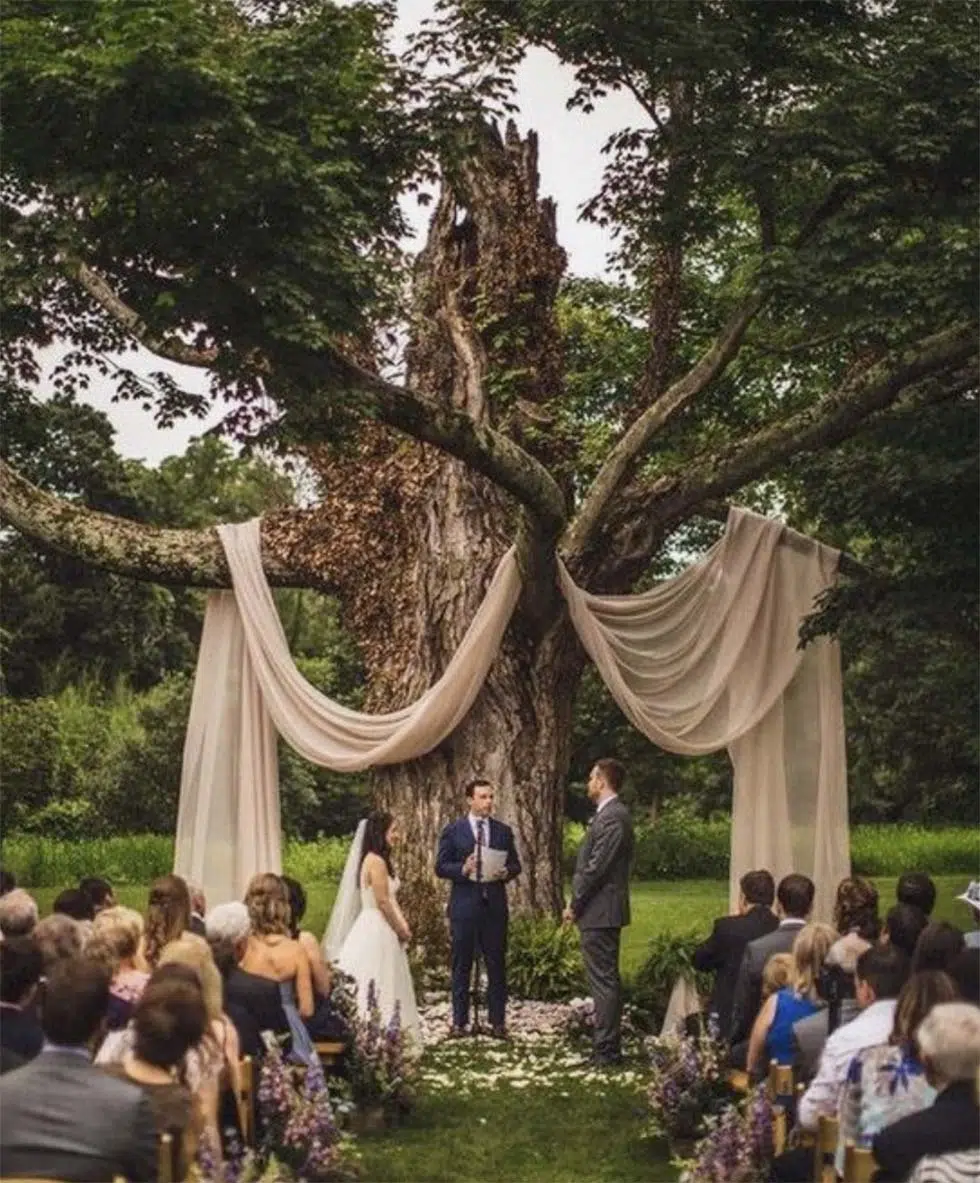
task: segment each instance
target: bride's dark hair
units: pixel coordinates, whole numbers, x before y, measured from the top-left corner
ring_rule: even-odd
[[[394,871],[391,860],[391,848],[387,838],[387,833],[394,819],[392,814],[386,811],[374,811],[368,816],[362,842],[361,857],[361,866],[367,853],[375,853],[384,859],[389,875],[394,879]]]

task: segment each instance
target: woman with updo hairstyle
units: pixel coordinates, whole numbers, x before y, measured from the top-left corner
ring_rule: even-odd
[[[176,875],[168,875],[157,879],[151,886],[149,895],[144,955],[149,968],[156,968],[163,947],[190,928],[191,906],[190,893],[186,881]]]
[[[149,978],[149,974],[139,966],[144,929],[143,918],[136,910],[121,906],[113,906],[97,913],[93,925],[92,935],[86,948],[86,955],[96,957],[105,962],[112,975],[109,1005],[107,1013],[107,1026],[110,1031],[122,1028],[127,1024]]]
[[[287,889],[281,878],[274,874],[266,873],[254,876],[247,888],[244,902],[248,908],[251,930],[241,968],[244,972],[278,983],[283,1008],[292,1034],[292,1057],[304,1063],[313,1064],[316,1060],[315,1048],[303,1021],[314,1014],[315,1004],[310,963],[307,954],[291,932],[291,914]]]
[[[153,1112],[158,1134],[171,1133],[177,1150],[176,1178],[184,1179],[195,1157],[199,1138],[204,1127],[204,1116],[200,1103],[186,1083],[184,1067],[187,1054],[202,1042],[208,1027],[208,1016],[201,987],[194,973],[175,974],[165,968],[156,972],[147,984],[134,1008],[133,1019],[133,1046],[121,1062],[104,1066],[104,1071],[141,1088],[147,1096]]]
[[[853,976],[859,957],[879,938],[881,927],[878,912],[878,892],[874,885],[864,877],[854,876],[843,879],[838,886],[834,909],[834,924],[841,935],[826,958],[829,965],[839,967],[845,974]]]

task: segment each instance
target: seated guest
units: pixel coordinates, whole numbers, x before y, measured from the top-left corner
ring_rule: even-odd
[[[62,913],[53,913],[38,922],[32,934],[41,953],[43,976],[48,977],[60,962],[78,958],[83,950],[86,936],[85,929],[81,923]]]
[[[290,908],[285,886],[278,876],[271,874],[259,874],[249,884],[245,899],[249,914],[251,930],[241,966],[243,971],[277,982],[284,1011],[291,1029],[293,1055],[305,1063],[314,1063],[316,1056],[312,1041],[302,1020],[309,1018],[314,1014],[314,999],[309,959],[299,942],[292,938],[290,928]]]
[[[962,932],[946,921],[931,921],[922,931],[917,942],[912,964],[913,973],[928,970],[947,971],[954,960],[965,946],[964,936]]]
[[[860,1148],[870,1148],[874,1136],[888,1125],[931,1104],[936,1094],[926,1077],[916,1040],[916,1031],[934,1006],[955,1000],[955,986],[945,974],[927,971],[911,976],[903,987],[896,1005],[894,1024],[888,1042],[861,1051],[851,1062],[838,1110],[839,1138],[837,1157],[838,1173],[843,1174],[846,1144],[852,1141]]]
[[[56,965],[46,984],[41,1019],[46,1044],[39,1055],[28,1064],[0,1078],[0,1178],[31,1177],[96,1183],[119,1176],[136,1181],[155,1180],[157,1173],[157,1138],[150,1104],[139,1088],[108,1076],[92,1066],[89,1048],[100,1032],[108,1000],[109,978],[103,966],[82,957]]]
[[[921,933],[928,923],[926,914],[912,905],[896,904],[887,914],[881,939],[896,945],[904,951],[911,959],[914,955],[916,944]]]
[[[707,1013],[715,1017],[719,1031],[725,1033],[730,1031],[735,990],[743,954],[748,943],[773,931],[779,922],[771,908],[776,894],[773,876],[766,870],[749,871],[739,879],[740,894],[737,914],[716,919],[710,936],[693,953],[693,964],[696,970],[715,975]]]
[[[0,943],[0,1045],[23,1062],[34,1058],[41,1050],[43,1039],[41,1027],[36,1014],[35,1001],[42,970],[41,953],[33,937],[13,937]]]
[[[921,1159],[908,1179],[908,1183],[975,1183],[980,1177],[980,1149],[976,1149],[935,1156],[928,1156]]]
[[[145,934],[144,955],[147,965],[151,970],[156,967],[162,949],[171,942],[177,939],[190,927],[191,903],[188,886],[180,876],[168,875],[157,879],[150,887]]]
[[[287,876],[281,876],[286,888],[290,906],[290,933],[305,952],[309,961],[315,999],[314,1014],[304,1020],[313,1040],[345,1041],[350,1034],[341,1018],[330,1003],[330,995],[333,983],[333,973],[324,956],[321,944],[311,932],[302,929],[301,924],[307,905],[306,893],[299,881]]]
[[[138,1000],[149,978],[149,974],[136,966],[143,937],[143,919],[139,913],[130,908],[114,906],[97,913],[93,926],[92,937],[86,949],[86,956],[100,956],[108,966],[112,975],[107,1025],[110,1031],[124,1027],[129,1021],[135,1004]]]
[[[15,875],[11,872],[4,869],[0,869],[0,897],[4,896],[15,889],[17,885]]]
[[[908,957],[894,945],[873,945],[859,957],[856,969],[856,999],[861,1012],[849,1022],[837,1028],[827,1039],[816,1075],[800,1102],[797,1118],[799,1126],[808,1131],[815,1131],[820,1115],[836,1116],[841,1092],[852,1060],[861,1050],[886,1042],[894,1026],[897,998],[909,974]]]
[[[980,880],[975,880],[970,882],[965,891],[956,898],[966,904],[970,908],[973,926],[965,935],[965,944],[971,948],[980,948]]]
[[[927,918],[931,916],[936,900],[936,888],[934,882],[928,875],[918,872],[906,872],[899,877],[896,887],[896,898],[898,903],[916,907],[925,914]]]
[[[16,888],[0,896],[0,932],[4,940],[13,937],[30,935],[38,922],[39,913],[36,901],[25,890]]]
[[[175,1079],[189,1050],[198,1046],[204,1038],[209,1023],[203,995],[198,982],[158,971],[137,1001],[133,1016],[133,1048],[121,1062],[103,1066],[106,1072],[141,1087],[149,1099],[158,1134],[170,1133],[179,1149],[177,1178],[184,1179],[195,1155],[203,1124],[203,1114],[197,1100],[185,1083]]]
[[[792,1028],[796,1021],[813,1013],[819,1008],[816,987],[824,961],[837,936],[836,931],[827,924],[811,923],[799,931],[792,949],[793,967],[790,984],[767,999],[756,1020],[750,1038],[746,1064],[747,1071],[753,1076],[764,1074],[773,1059],[781,1064],[793,1064]]]
[[[980,1116],[975,1089],[980,1063],[980,1009],[968,1003],[952,1002],[936,1006],[921,1024],[916,1037],[928,1080],[938,1094],[932,1106],[889,1125],[874,1138],[873,1152],[880,1169],[875,1177],[883,1183],[907,1179],[922,1157],[980,1149]]]
[[[66,889],[59,894],[54,901],[52,908],[53,913],[65,915],[79,922],[89,922],[94,919],[95,911],[91,900],[86,894],[78,889]]]
[[[960,1000],[980,1006],[980,949],[965,947],[950,963],[948,973],[956,986]]]
[[[828,964],[838,966],[848,975],[854,974],[858,958],[880,935],[880,924],[878,914],[878,894],[874,885],[864,878],[855,876],[843,879],[837,889],[834,911],[834,926],[841,935],[828,955]]]
[[[794,958],[792,953],[782,953],[770,957],[763,972],[762,989],[762,996],[763,1002],[780,990],[791,984],[794,965]]]
[[[239,900],[217,906],[209,911],[205,918],[208,943],[223,983],[224,1011],[235,1025],[242,1055],[261,1059],[266,1052],[261,1033],[271,1031],[279,1038],[291,1039],[287,1018],[283,1012],[277,983],[241,971],[238,963],[245,953],[251,926],[247,908]]]
[[[776,893],[779,924],[772,932],[748,942],[740,964],[733,1003],[731,1034],[733,1066],[744,1066],[748,1038],[761,1005],[762,974],[769,957],[778,953],[791,952],[796,937],[805,924],[813,905],[815,890],[812,880],[800,874],[790,874],[781,879]]]
[[[206,939],[205,915],[206,911],[206,899],[203,889],[196,885],[188,884],[191,903],[191,912],[189,928],[194,934]]]
[[[84,877],[79,883],[78,889],[89,899],[96,917],[101,911],[117,906],[112,885],[108,880],[98,877]]]

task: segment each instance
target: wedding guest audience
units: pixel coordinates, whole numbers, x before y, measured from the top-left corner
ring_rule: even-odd
[[[168,875],[157,879],[150,887],[145,933],[144,957],[150,970],[157,965],[161,951],[169,943],[180,937],[190,926],[191,905],[190,894],[186,883],[180,876]]]
[[[0,869],[0,898],[16,888],[16,878],[14,874],[8,870]]]
[[[117,1030],[127,1024],[150,975],[138,965],[143,937],[143,918],[135,909],[119,906],[114,906],[98,912],[94,921],[92,936],[86,948],[86,955],[101,957],[112,974],[107,1022],[108,1030]]]
[[[896,898],[898,903],[913,906],[922,911],[927,917],[931,916],[936,900],[936,889],[934,881],[926,874],[919,872],[906,872],[899,877],[896,887]]]
[[[0,896],[0,933],[4,939],[31,934],[38,922],[39,912],[36,901],[23,889],[14,888]]]
[[[928,970],[946,971],[965,945],[963,933],[947,921],[931,921],[922,931],[917,942],[912,963],[913,973]]]
[[[260,874],[252,878],[247,888],[245,900],[252,928],[240,967],[244,971],[277,983],[283,1008],[292,1033],[292,1055],[305,1063],[314,1063],[316,1056],[312,1041],[303,1021],[313,1015],[315,1004],[309,959],[299,942],[292,937],[290,927],[290,908],[286,887],[278,875]]]
[[[155,1180],[157,1171],[157,1140],[151,1108],[141,1089],[96,1070],[90,1060],[90,1046],[100,1032],[108,1000],[109,977],[103,966],[81,957],[59,963],[48,977],[40,1020],[46,1041],[40,1054],[31,1062],[0,1078],[0,1178],[49,1178],[84,1183],[108,1180],[118,1176],[134,1181]]]
[[[961,1000],[980,1006],[980,948],[965,947],[951,962],[948,971],[957,988]]]
[[[766,1000],[755,1022],[750,1038],[746,1066],[750,1075],[759,1075],[765,1072],[773,1059],[781,1064],[792,1064],[794,1055],[792,1036],[793,1023],[819,1009],[816,987],[825,959],[838,934],[829,924],[811,923],[800,930],[793,944],[792,959],[793,967],[789,984]]]
[[[81,923],[62,913],[54,913],[39,921],[33,931],[32,935],[41,953],[43,966],[43,976],[48,978],[60,962],[79,958],[84,947],[86,936],[85,929]]]
[[[932,970],[910,976],[897,999],[894,1023],[888,1042],[864,1049],[851,1061],[838,1109],[839,1133],[837,1172],[843,1175],[846,1144],[851,1141],[861,1148],[870,1148],[874,1136],[888,1125],[931,1104],[937,1094],[926,1077],[916,1038],[918,1027],[935,1006],[956,1000],[956,987],[945,974]]]
[[[333,985],[333,971],[324,956],[321,944],[310,931],[302,929],[302,920],[306,910],[307,900],[305,891],[298,881],[288,876],[282,876],[286,888],[290,906],[290,933],[306,954],[309,961],[314,992],[314,1014],[304,1020],[313,1040],[345,1041],[350,1035],[342,1019],[331,1004],[330,997]]]
[[[873,1141],[874,1157],[880,1168],[875,1178],[883,1183],[906,1180],[922,1157],[980,1149],[980,1109],[977,1104],[976,1087],[980,1061],[980,1008],[964,1002],[951,1002],[935,1006],[918,1029],[916,1037],[927,1078],[938,1094],[932,1106],[903,1118],[881,1131]]]
[[[973,927],[965,934],[965,944],[971,948],[980,948],[980,880],[975,880],[970,882],[963,893],[955,898],[966,904],[972,912]]]
[[[805,1130],[815,1131],[820,1114],[835,1116],[841,1091],[852,1059],[862,1050],[885,1042],[893,1029],[897,999],[909,974],[909,959],[899,948],[889,945],[873,945],[858,958],[856,970],[856,999],[861,1012],[849,1022],[837,1028],[828,1038],[823,1050],[816,1076],[801,1099],[797,1116],[798,1124]]]
[[[78,888],[63,890],[56,898],[52,906],[52,913],[66,915],[79,922],[91,922],[94,918],[95,910],[90,897]]]
[[[96,916],[102,911],[114,907],[116,902],[112,885],[106,878],[94,877],[83,877],[79,883],[78,890],[84,894],[89,900]]]
[[[922,910],[914,906],[905,904],[896,904],[887,914],[881,939],[896,945],[904,951],[911,959],[914,955],[915,947],[919,936],[928,923],[928,918]]]
[[[137,1001],[133,1016],[133,1048],[120,1063],[104,1065],[104,1071],[138,1086],[146,1093],[151,1105],[158,1134],[170,1133],[178,1149],[176,1178],[184,1179],[195,1156],[198,1141],[204,1126],[204,1116],[197,1099],[185,1083],[177,1078],[187,1053],[203,1041],[208,1027],[208,1015],[199,982],[158,970]]]
[[[205,914],[206,910],[206,899],[203,889],[196,885],[188,884],[191,904],[191,911],[189,927],[190,931],[202,938],[206,938]]]
[[[745,948],[738,974],[733,1005],[731,1035],[733,1066],[744,1066],[748,1037],[761,1005],[762,974],[769,957],[777,953],[790,952],[798,932],[802,929],[812,908],[815,891],[814,884],[808,877],[796,873],[785,876],[780,882],[776,893],[779,924],[772,932],[749,941]]]
[[[707,1014],[715,1016],[719,1031],[727,1033],[731,1026],[733,1004],[742,957],[749,942],[773,931],[779,922],[772,910],[775,894],[775,885],[772,875],[766,870],[755,870],[742,875],[739,885],[740,893],[737,914],[716,918],[710,935],[693,953],[694,968],[703,973],[714,973],[714,981]]]
[[[840,936],[828,955],[828,964],[839,966],[847,975],[853,976],[858,959],[880,935],[880,923],[878,915],[878,893],[873,884],[861,877],[851,877],[843,879],[837,888],[833,923]]]
[[[43,1036],[36,1012],[36,998],[42,971],[41,953],[33,936],[9,938],[0,944],[0,1046],[24,1062],[34,1058],[41,1050]]]

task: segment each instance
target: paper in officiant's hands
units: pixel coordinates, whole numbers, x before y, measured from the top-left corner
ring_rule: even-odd
[[[507,852],[489,847],[484,847],[482,851],[481,865],[482,881],[490,881],[503,878],[506,871]]]

